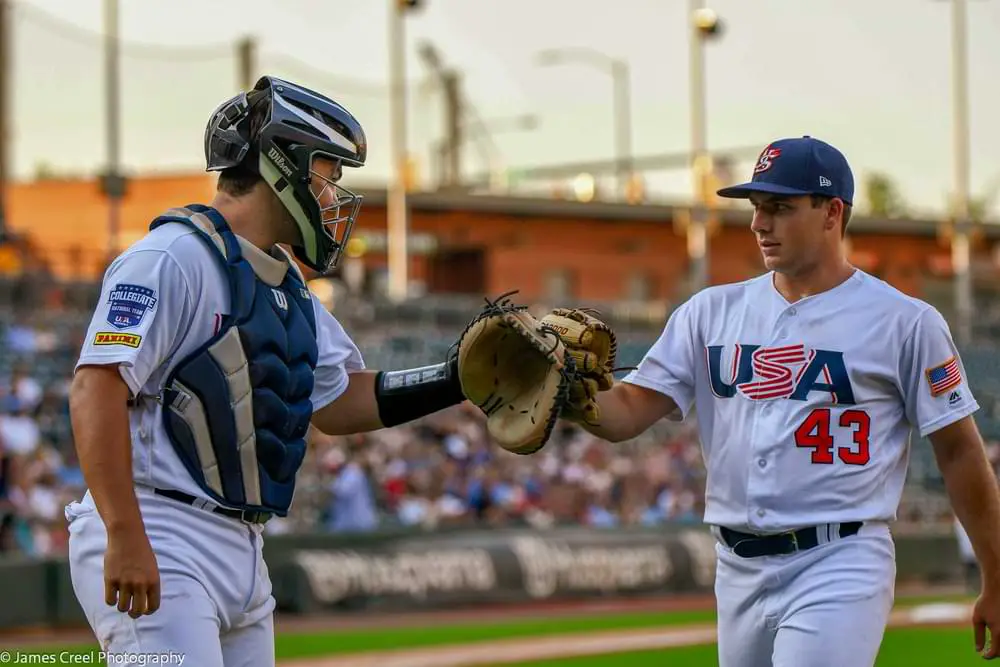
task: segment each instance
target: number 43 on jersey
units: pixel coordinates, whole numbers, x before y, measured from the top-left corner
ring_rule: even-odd
[[[831,425],[833,416],[830,408],[817,408],[810,413],[795,432],[795,442],[797,447],[812,448],[811,461],[816,464],[833,464],[836,457],[845,464],[862,466],[867,464],[870,459],[869,441],[870,429],[870,417],[865,411],[850,409],[841,412],[837,421],[841,427],[852,429],[853,446],[837,445],[832,434]]]

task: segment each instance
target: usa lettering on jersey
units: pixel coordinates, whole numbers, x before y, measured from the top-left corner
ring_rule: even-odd
[[[750,344],[736,344],[728,380],[723,378],[722,361],[725,345],[706,346],[707,363],[712,391],[718,398],[732,398],[738,392],[752,400],[765,400],[781,398],[803,401],[814,391],[829,393],[834,404],[855,405],[856,401],[842,352],[818,349],[807,350],[803,344],[769,347]]]
[[[147,312],[155,307],[157,300],[154,290],[142,286],[130,284],[116,284],[114,289],[109,293],[107,322],[118,329],[126,329],[135,327],[139,325]]]

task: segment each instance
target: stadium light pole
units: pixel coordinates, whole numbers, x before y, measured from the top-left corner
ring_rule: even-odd
[[[689,0],[688,12],[690,108],[691,136],[691,171],[696,205],[692,208],[687,231],[687,242],[688,254],[691,264],[690,286],[693,293],[708,286],[709,278],[708,238],[707,229],[707,203],[708,193],[704,191],[711,168],[711,157],[707,149],[707,114],[705,61],[705,42],[709,39],[718,36],[722,27],[721,21],[714,11],[703,6],[703,0]]]
[[[408,233],[407,172],[408,167],[406,118],[407,114],[405,19],[406,12],[418,4],[404,0],[388,0],[388,34],[390,101],[390,127],[391,173],[386,202],[388,279],[387,294],[390,300],[399,303],[408,297]]]
[[[623,193],[632,175],[632,122],[630,68],[627,62],[590,48],[558,48],[540,51],[536,56],[536,63],[541,66],[561,65],[573,62],[594,67],[609,74],[612,82],[614,141],[617,164],[617,175],[619,192]]]
[[[107,262],[118,253],[120,222],[120,207],[124,184],[121,178],[120,151],[120,71],[119,38],[120,27],[119,14],[119,0],[104,0],[105,75],[106,133],[107,166],[103,181],[103,188],[108,204],[108,217]]]
[[[957,311],[957,338],[960,345],[968,345],[972,339],[971,324],[973,309],[972,282],[970,272],[971,256],[969,232],[971,226],[969,216],[969,175],[970,169],[969,146],[970,138],[969,119],[967,14],[967,0],[951,0],[953,118],[954,200],[953,208],[954,224],[951,246],[952,264],[955,275],[954,286]]]
[[[13,35],[13,7],[10,0],[0,0],[0,242],[4,241],[7,233],[7,218],[8,212],[7,185],[12,180],[11,165],[12,145],[13,138],[11,118],[12,110],[13,48],[11,43]]]

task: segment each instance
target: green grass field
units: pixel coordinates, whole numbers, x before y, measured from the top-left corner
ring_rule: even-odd
[[[634,630],[701,625],[715,621],[711,611],[667,613],[630,613],[523,619],[485,624],[464,623],[460,625],[335,630],[319,633],[283,634],[276,639],[277,659],[335,656],[367,651],[420,648],[516,639],[581,634],[619,630]],[[977,664],[981,659],[974,653],[970,628],[900,628],[887,633],[877,666],[882,667],[909,667]],[[715,645],[709,645],[567,659],[517,663],[522,667],[563,667],[673,665],[696,667],[716,665]],[[61,650],[79,654],[94,654],[97,646],[83,645],[56,649],[33,648],[23,650],[24,654],[58,655]],[[947,600],[941,598],[900,600],[898,607]],[[956,599],[968,603],[965,597]]]
[[[875,666],[880,667],[959,667],[983,664],[982,658],[975,654],[970,630],[958,629],[940,629],[907,628],[888,631]],[[518,667],[649,667],[667,665],[675,665],[687,667],[712,667],[717,665],[716,650],[714,645],[678,648],[661,651],[649,651],[543,661],[518,663]]]

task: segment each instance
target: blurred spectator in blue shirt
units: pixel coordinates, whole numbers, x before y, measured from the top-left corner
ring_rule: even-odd
[[[358,461],[338,447],[329,450],[324,458],[324,463],[334,475],[330,488],[332,499],[330,504],[327,523],[330,530],[337,533],[374,531],[378,526],[378,517],[373,493],[367,475]]]

